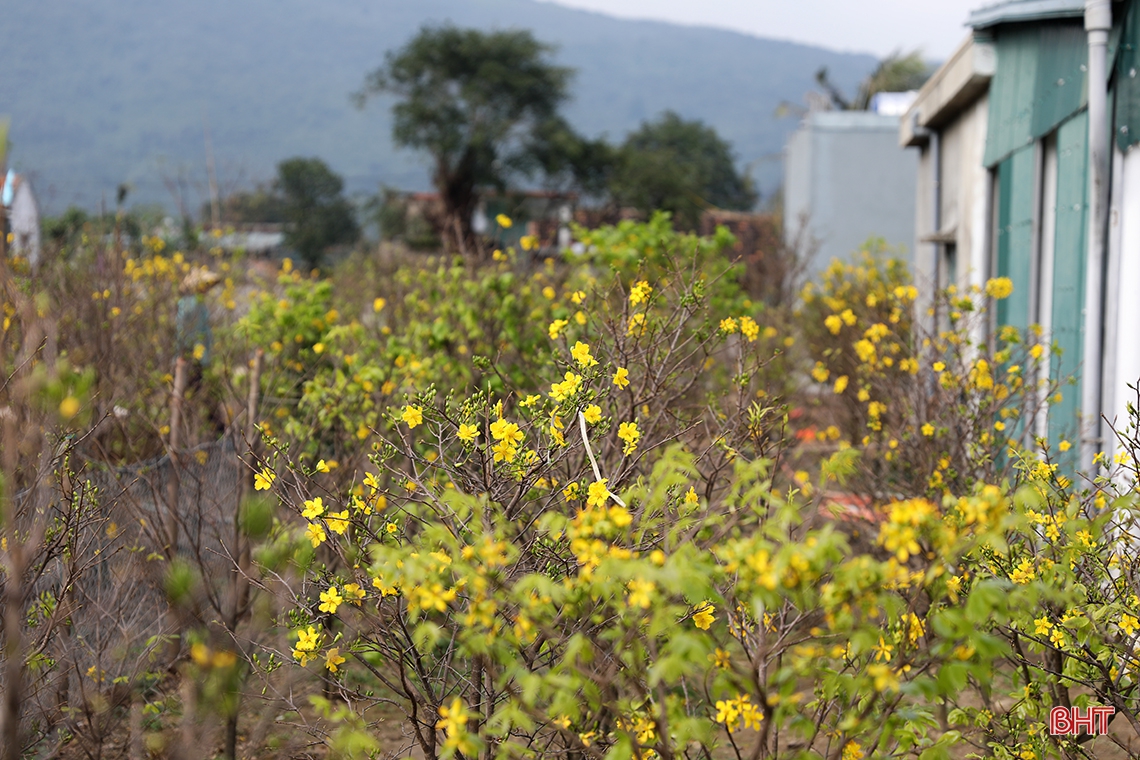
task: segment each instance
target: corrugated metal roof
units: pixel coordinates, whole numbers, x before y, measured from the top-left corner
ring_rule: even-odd
[[[1084,0],[1007,0],[972,10],[966,24],[976,30],[990,27],[1004,23],[1016,23],[1041,20],[1069,18],[1083,16],[1084,10]]]

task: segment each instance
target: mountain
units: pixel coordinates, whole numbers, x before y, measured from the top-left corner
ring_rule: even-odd
[[[116,186],[126,181],[132,188],[129,202],[160,202],[174,209],[177,194],[195,211],[206,195],[205,131],[208,124],[222,192],[272,177],[277,161],[295,155],[318,155],[345,177],[348,190],[374,192],[380,183],[408,189],[429,187],[426,158],[394,148],[390,140],[390,101],[376,100],[360,111],[349,100],[388,50],[400,47],[426,22],[490,28],[526,28],[556,47],[555,60],[578,70],[567,115],[579,131],[620,141],[627,132],[666,109],[707,122],[733,144],[740,164],[750,168],[765,194],[779,185],[781,149],[796,120],[774,118],[780,101],[802,102],[817,69],[827,65],[833,80],[849,91],[874,66],[874,58],[713,29],[620,19],[529,0],[35,0],[0,0],[0,114],[11,116],[10,164],[31,177],[46,213],[58,213],[71,203],[91,208],[113,204]]]

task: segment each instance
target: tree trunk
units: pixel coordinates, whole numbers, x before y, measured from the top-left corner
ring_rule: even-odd
[[[477,205],[478,199],[475,189],[475,180],[473,168],[474,157],[469,149],[454,171],[443,162],[438,163],[434,180],[442,201],[444,213],[443,226],[443,238],[446,249],[460,254],[469,260],[480,261],[486,257],[485,247],[472,228],[472,217]]]

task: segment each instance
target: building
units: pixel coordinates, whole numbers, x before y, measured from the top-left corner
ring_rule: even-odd
[[[834,258],[846,258],[872,237],[881,237],[891,246],[911,252],[915,235],[915,194],[917,151],[898,151],[899,115],[895,114],[854,111],[810,111],[785,148],[784,219],[785,239],[790,246],[799,242],[815,249],[808,275],[822,270]],[[898,109],[898,98],[881,100],[885,110]]]
[[[39,265],[41,258],[41,222],[38,202],[33,191],[31,184],[25,176],[9,171],[0,186],[0,201],[4,206],[8,232],[11,236],[10,250],[11,254],[26,259],[33,268]]]
[[[1140,120],[1140,0],[1007,0],[973,11],[968,23],[973,33],[927,83],[901,121],[900,144],[920,150],[916,210],[918,276],[934,287],[979,285],[992,276],[1006,276],[1014,282],[1014,295],[998,304],[993,327],[1040,325],[1049,341],[1061,349],[1050,357],[1050,375],[1055,381],[1076,380],[1036,423],[1035,433],[1080,442],[1078,465],[1089,470],[1098,451],[1112,452],[1115,442],[1110,425],[1120,428],[1128,423],[1127,404],[1138,400],[1135,387],[1140,377],[1140,346],[1130,332],[1140,316],[1140,259]]]

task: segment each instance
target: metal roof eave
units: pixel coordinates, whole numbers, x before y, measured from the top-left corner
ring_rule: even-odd
[[[1084,0],[1007,0],[971,11],[966,24],[975,30],[984,29],[1005,23],[1017,23],[1055,19],[1065,19],[1084,16]]]

